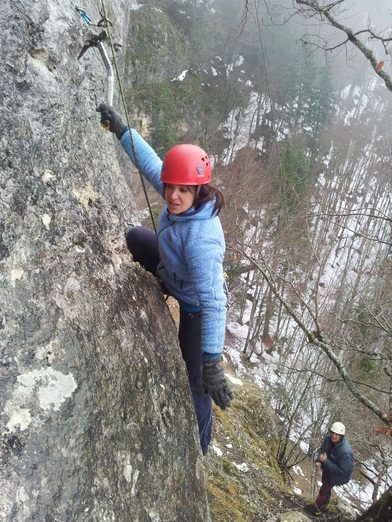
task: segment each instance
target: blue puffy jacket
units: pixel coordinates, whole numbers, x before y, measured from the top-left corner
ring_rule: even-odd
[[[335,445],[334,446],[329,435],[324,440],[317,457],[315,461],[320,462],[320,456],[322,453],[326,453],[328,458],[322,465],[327,474],[327,483],[334,485],[342,485],[348,483],[351,478],[354,466],[353,453],[350,444],[344,438]]]
[[[225,335],[226,313],[226,299],[222,265],[225,248],[224,235],[219,217],[212,212],[216,201],[209,201],[196,211],[193,207],[181,214],[169,214],[166,204],[161,212],[157,229],[161,262],[158,266],[158,275],[172,295],[180,302],[180,307],[187,311],[201,309],[202,317],[201,348],[203,352],[217,354],[222,352]],[[160,195],[164,197],[163,184],[160,179],[162,162],[155,152],[133,128],[132,135],[141,173],[153,186]],[[120,141],[132,162],[136,165],[129,129],[122,136]]]

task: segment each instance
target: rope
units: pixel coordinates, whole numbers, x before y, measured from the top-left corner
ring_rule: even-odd
[[[138,170],[140,179],[142,184],[143,190],[145,196],[154,230],[157,236],[157,231],[155,222],[153,216],[152,211],[147,192],[144,179],[142,175],[138,159],[137,153],[132,134],[130,122],[124,93],[117,63],[115,51],[111,34],[109,21],[107,15],[105,3],[105,0],[102,0],[102,6],[104,18],[106,24],[106,28],[110,44],[111,49],[118,82],[122,100],[127,123],[131,139],[133,152],[135,159],[136,166]]]
[[[271,118],[272,130],[274,130],[275,122],[275,118],[273,98],[272,97],[270,84],[267,64],[264,44],[259,16],[259,13],[256,0],[254,0],[254,4],[256,16],[257,25],[259,36],[260,44],[262,53],[263,63],[265,70],[267,85],[268,94],[271,104]],[[275,132],[275,141],[277,154],[278,164],[278,170],[280,175],[282,176],[282,170],[281,157],[279,149],[278,140]],[[283,191],[285,199],[286,201],[286,190],[285,185],[286,184],[282,183]],[[286,207],[286,219],[289,224],[287,204]]]

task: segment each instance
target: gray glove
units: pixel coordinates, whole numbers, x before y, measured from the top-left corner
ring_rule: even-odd
[[[223,366],[221,366],[222,358],[221,356],[213,358],[203,359],[203,371],[202,378],[203,392],[209,394],[218,407],[219,407],[223,410],[231,406],[231,401],[235,397],[228,384],[224,373]]]
[[[126,127],[126,125],[122,122],[121,117],[112,106],[104,103],[102,103],[97,107],[96,111],[101,113],[101,124],[108,128],[112,133],[116,134],[116,135],[119,140],[122,136]]]

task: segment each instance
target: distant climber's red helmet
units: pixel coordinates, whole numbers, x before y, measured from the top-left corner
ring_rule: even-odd
[[[190,144],[180,144],[170,149],[164,158],[161,174],[161,181],[165,183],[179,185],[203,185],[211,182],[211,166],[209,158],[206,152],[198,146]]]

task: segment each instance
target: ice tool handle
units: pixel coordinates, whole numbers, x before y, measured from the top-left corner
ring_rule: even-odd
[[[107,71],[107,102],[109,105],[113,105],[113,96],[114,78],[113,69],[110,61],[106,51],[103,44],[103,39],[102,35],[106,38],[106,34],[103,30],[98,37],[92,39],[83,49],[79,56],[79,59],[88,47],[93,46],[97,47],[99,51]],[[76,7],[76,10],[80,13],[82,17],[85,21],[87,25],[94,25],[92,20],[82,8]],[[103,18],[98,22],[97,27],[101,27],[107,23],[111,24],[110,21]],[[101,123],[102,126],[107,130],[109,130],[109,125]]]
[[[98,48],[107,70],[107,79],[108,83],[107,87],[108,89],[107,96],[107,100],[109,105],[113,105],[113,92],[114,78],[112,66],[109,59],[106,51],[103,45],[102,41],[100,41],[97,46]],[[104,126],[108,128],[108,126]]]

